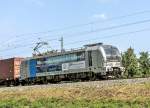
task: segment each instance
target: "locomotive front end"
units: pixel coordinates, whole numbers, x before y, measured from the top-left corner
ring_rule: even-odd
[[[106,75],[109,76],[114,76],[119,77],[123,75],[124,69],[122,66],[121,57],[121,55],[117,47],[110,45],[103,45],[103,49],[105,53],[104,56],[105,54],[104,59],[105,59],[104,66],[104,67],[106,71]]]

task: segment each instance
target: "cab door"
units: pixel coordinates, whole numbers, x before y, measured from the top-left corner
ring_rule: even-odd
[[[93,66],[92,53],[92,51],[88,51],[88,65],[89,67]]]

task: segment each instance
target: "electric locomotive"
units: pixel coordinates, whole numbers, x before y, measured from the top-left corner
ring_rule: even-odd
[[[34,56],[30,58],[25,59],[22,63],[21,65],[20,80],[22,84],[29,83],[42,83],[55,82],[67,80],[71,81],[76,80],[92,80],[104,78],[114,77],[118,77],[122,76],[124,69],[122,66],[121,61],[121,55],[117,47],[116,47],[112,45],[106,45],[102,43],[94,43],[96,44],[92,44],[84,45],[84,47],[80,49],[67,51],[58,52],[56,51],[52,51],[44,55],[44,54],[40,56]]]

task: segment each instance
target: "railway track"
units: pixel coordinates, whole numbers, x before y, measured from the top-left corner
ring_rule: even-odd
[[[125,85],[136,84],[150,83],[150,77],[146,78],[139,78],[129,79],[125,79],[109,80],[94,81],[82,82],[62,82],[58,84],[51,84],[39,85],[23,86],[19,86],[5,87],[1,86],[0,91],[0,92],[5,91],[11,91],[15,90],[13,91],[20,90],[18,91],[32,89],[40,88],[38,89],[47,88],[63,88],[61,87],[66,88],[73,88],[71,87],[76,88],[85,87],[89,88],[93,87],[100,88],[105,88],[113,86]]]

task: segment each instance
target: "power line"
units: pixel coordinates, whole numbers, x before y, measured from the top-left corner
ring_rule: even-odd
[[[40,32],[29,33],[17,35],[14,36],[17,38],[29,35],[33,35],[44,34],[52,32],[60,31],[70,29],[77,28],[90,25],[93,24],[91,25],[98,23],[103,23],[109,21],[115,20],[122,19],[129,17],[138,15],[143,14],[150,13],[150,10],[143,10],[145,11],[140,11],[128,14],[119,16],[118,17],[114,17],[101,21],[102,20],[94,21],[90,22],[76,25],[69,26],[67,27],[54,29],[46,31]]]
[[[150,31],[150,28],[148,28],[146,29],[137,30],[135,31],[125,32],[117,34],[109,35],[101,37],[94,38],[85,40],[72,42],[67,44],[63,44],[66,45],[71,45],[72,44],[84,42],[92,40],[103,39],[116,37],[121,36],[132,34],[133,34],[146,31]]]
[[[68,37],[66,38],[71,38],[73,36],[77,36],[84,35],[88,34],[92,32],[94,33],[95,32],[105,31],[119,28],[126,27],[133,25],[145,23],[150,22],[150,19],[146,19],[146,20],[139,21],[128,23],[122,24],[120,25],[112,26],[104,28],[99,28],[95,30],[89,31],[90,30],[81,32],[78,33],[70,34],[69,35],[67,34]],[[52,38],[54,39],[47,40],[50,41],[59,40],[56,38]],[[67,35],[63,34],[61,34],[65,37]]]
[[[48,40],[49,42],[52,41],[59,40],[55,38],[52,39]],[[17,46],[22,46],[22,43],[21,45],[19,44],[14,44],[16,45],[12,48],[15,48]],[[37,43],[38,42],[34,42],[29,45],[33,45]],[[0,44],[3,45],[4,47],[4,44]],[[10,44],[8,47],[9,49]],[[19,41],[19,42],[23,43],[20,41]],[[13,46],[12,44],[11,47]],[[23,41],[25,41],[24,39]]]
[[[7,42],[0,44],[4,46],[4,45],[8,44],[9,47],[9,43],[12,42],[17,43],[17,42],[21,43],[28,40],[32,40],[33,41],[35,39],[29,38],[28,39],[24,39],[18,40],[13,41],[13,38],[12,40],[8,40]],[[59,39],[57,38],[53,38],[49,39],[49,41],[54,41]],[[38,42],[38,39],[42,39],[40,38],[37,39]]]
[[[146,29],[137,30],[135,31],[125,32],[117,34],[109,35],[101,37],[99,37],[91,39],[80,41],[73,42],[71,43],[65,44],[63,45],[67,45],[74,44],[84,42],[93,40],[102,39],[115,37],[122,36],[126,35],[133,34],[146,31],[150,31],[150,28],[146,28]],[[13,50],[19,48],[26,47],[34,44],[28,44],[26,45],[18,46],[18,47],[11,49],[7,49],[0,51],[2,52],[10,50]],[[91,31],[91,33],[92,33],[92,32]]]
[[[120,25],[112,26],[104,28],[99,28],[95,30],[90,31],[86,31],[73,34],[68,35],[67,39],[68,38],[71,38],[73,36],[78,36],[76,35],[80,36],[78,35],[84,35],[96,32],[106,31],[110,30],[115,29],[126,27],[134,25],[146,23],[150,22],[150,19],[146,19],[146,20],[139,21],[128,23],[122,24]],[[65,35],[64,34],[64,36],[65,36]]]
[[[67,38],[70,38],[72,36],[83,35],[97,32],[103,31],[110,30],[118,28],[126,27],[134,25],[139,24],[150,22],[150,19],[146,19],[146,20],[139,21],[128,23],[123,24],[115,26],[108,27],[104,28],[100,28],[95,30],[89,31],[80,32],[75,34],[68,35],[69,37]],[[18,47],[14,47],[14,49],[21,47],[25,47],[26,45],[19,45]],[[31,44],[28,44],[27,46],[30,45],[36,44],[34,43]],[[1,51],[9,50],[10,49],[5,49]],[[50,40],[48,41],[53,41],[51,40]],[[55,39],[54,38],[54,40],[55,40]]]
[[[95,30],[90,31],[86,31],[74,34],[67,35],[70,36],[67,38],[73,37],[71,36],[84,35],[97,32],[110,30],[119,28],[126,27],[139,24],[150,22],[150,19],[146,19],[146,20],[139,21],[128,23],[123,24],[115,26],[108,27],[104,28],[100,28]],[[31,45],[36,44],[34,43],[30,44],[28,45]],[[22,45],[18,45],[18,47],[21,47]],[[49,40],[47,41],[51,41],[53,40]],[[16,48],[15,46],[14,48]],[[24,46],[25,45],[23,45],[23,46]],[[3,51],[3,50],[2,49],[2,51]]]
[[[114,17],[107,19],[103,21],[99,20],[101,21],[95,21],[82,24],[74,25],[62,28],[55,29],[42,32],[28,33],[28,35],[31,34],[29,35],[38,34],[46,34],[44,33],[59,31],[69,29],[76,28],[89,25],[97,23],[103,23],[107,21],[117,20],[120,19],[128,17],[137,15],[141,14],[150,13],[150,10],[143,10],[145,11],[134,12],[136,13],[131,13],[129,14],[116,17]],[[25,33],[24,35],[26,35]]]

